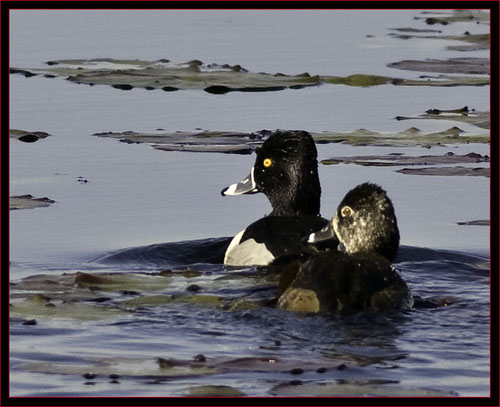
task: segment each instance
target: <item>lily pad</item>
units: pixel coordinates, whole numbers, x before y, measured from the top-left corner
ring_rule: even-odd
[[[116,60],[107,58],[85,60],[84,59],[49,61],[46,68],[36,69],[11,67],[9,73],[23,75],[29,77],[40,75],[53,78],[61,77],[76,83],[92,85],[106,85],[123,90],[138,88],[149,90],[160,89],[167,92],[182,90],[202,90],[214,94],[223,94],[234,91],[251,92],[276,91],[287,89],[299,89],[311,86],[317,86],[323,83],[353,86],[375,86],[389,83],[395,85],[448,86],[471,85],[476,86],[489,84],[489,79],[479,80],[473,77],[439,78],[433,81],[427,80],[410,80],[365,74],[354,74],[346,77],[311,75],[308,72],[296,75],[260,73],[252,73],[239,65],[204,64],[200,61],[196,60],[180,64],[174,64],[164,60],[153,61],[135,60]]]
[[[111,318],[146,307],[171,306],[188,306],[200,309],[217,308],[231,311],[242,308],[241,304],[246,303],[261,307],[266,306],[270,298],[274,298],[276,293],[276,284],[258,277],[264,281],[256,281],[253,274],[261,275],[266,273],[256,271],[250,275],[240,275],[238,281],[227,282],[210,273],[206,274],[190,269],[165,272],[131,272],[65,273],[61,275],[33,275],[16,282],[10,282],[11,298],[16,317],[27,319],[43,316],[59,318],[70,318],[80,320],[102,318],[107,317]],[[228,284],[232,287],[229,291],[224,289]]]
[[[32,209],[36,208],[47,207],[56,202],[56,201],[50,199],[46,197],[38,198],[34,198],[31,194],[26,194],[28,195],[12,196],[9,199],[9,207],[11,210],[26,209]]]
[[[30,143],[32,143],[44,138],[45,138],[51,135],[47,133],[40,131],[33,131],[31,132],[22,130],[14,129],[10,129],[9,133],[9,137],[17,139],[23,142]]]
[[[169,278],[161,275],[138,274],[130,273],[113,273],[93,274],[77,272],[74,279],[74,284],[78,287],[90,289],[94,291],[115,292],[125,292],[127,293],[134,292],[138,293],[156,291],[168,287],[171,282]]]
[[[395,120],[406,120],[423,119],[444,120],[464,122],[464,123],[471,124],[484,129],[490,129],[490,112],[476,111],[465,106],[464,108],[449,110],[429,109],[423,114],[419,116],[408,117],[404,116],[396,116]]]
[[[181,379],[187,377],[193,377],[210,375],[217,372],[215,369],[201,364],[192,363],[179,364],[168,369],[160,366],[157,360],[152,359],[117,357],[111,357],[102,359],[91,359],[85,360],[80,363],[56,363],[32,362],[23,364],[22,368],[29,372],[66,375],[77,375],[82,377],[88,379],[90,371],[92,379],[99,379],[103,377],[138,378],[177,379]]]
[[[209,358],[199,355],[190,360],[160,357],[153,359],[126,357],[93,358],[79,359],[71,363],[45,362],[32,362],[24,363],[19,367],[27,372],[67,375],[78,375],[83,379],[100,380],[104,377],[125,379],[136,378],[162,380],[172,380],[221,374],[252,373],[272,374],[272,373],[295,375],[299,372],[314,372],[334,369],[340,365],[345,366],[342,361],[321,359],[314,363],[297,360],[282,360],[273,356],[259,357],[252,356],[235,358],[229,357],[219,357]],[[225,386],[208,385],[188,388],[188,395],[195,396],[239,396],[244,395],[239,390]]]
[[[110,318],[115,318],[126,314],[125,310],[121,310],[114,307],[102,306],[81,302],[56,302],[52,301],[47,297],[39,295],[33,295],[21,301],[13,301],[10,307],[10,315],[14,317],[30,318],[35,317],[60,318],[79,320],[98,320]]]
[[[378,146],[405,147],[408,146],[421,146],[428,147],[459,143],[489,143],[489,134],[463,134],[462,130],[456,127],[440,132],[423,133],[418,129],[413,127],[403,131],[392,133],[381,133],[374,131],[363,129],[359,129],[352,132],[327,132],[311,134],[317,143],[339,142],[359,146],[373,145]]]
[[[332,382],[316,383],[306,383],[299,381],[293,381],[275,386],[271,390],[271,394],[275,396],[290,397],[296,396],[301,397],[403,397],[435,397],[456,396],[456,393],[429,389],[413,388],[401,386],[397,381],[381,380],[337,380]]]
[[[25,69],[11,68],[11,73],[18,73],[28,76],[49,74],[58,77],[63,77],[75,83],[94,85],[109,85],[118,89],[127,90],[135,88],[143,88],[148,90],[159,89],[169,92],[182,89],[203,90],[209,93],[222,94],[233,91],[246,91],[253,92],[282,90],[288,88],[296,89],[309,86],[317,86],[320,82],[319,76],[312,76],[307,73],[296,75],[257,73],[251,73],[238,65],[231,66],[226,64],[222,65],[214,64],[206,65],[197,60],[179,64],[174,64],[164,60],[154,61],[132,60],[93,59],[89,60],[61,60],[48,62],[49,67],[41,69]]]
[[[422,79],[395,79],[391,82],[393,85],[416,86],[438,86],[442,87],[463,86],[487,86],[491,83],[489,77],[475,76],[464,76],[464,77],[445,75],[439,75],[437,76],[421,76]]]
[[[449,152],[444,155],[407,156],[400,154],[393,154],[381,156],[367,156],[335,157],[323,160],[320,162],[325,165],[340,164],[355,164],[365,166],[395,166],[410,165],[414,166],[429,165],[440,165],[447,164],[468,163],[489,162],[489,157],[486,155],[482,155],[475,153],[471,153],[463,155],[456,155],[451,152]],[[404,174],[419,175],[436,175],[447,176],[462,175],[485,176],[489,177],[489,168],[466,168],[459,166],[454,167],[429,167],[418,169],[403,168],[397,172]]]
[[[429,25],[433,25],[438,24],[445,25],[456,22],[471,22],[489,24],[490,20],[490,14],[488,11],[480,10],[454,10],[450,11],[423,11],[420,16],[415,17],[416,20],[424,20]]]
[[[419,33],[432,31],[432,30],[391,29],[394,30],[398,30],[398,33],[389,33],[390,36],[405,40],[412,39],[423,39],[427,40],[430,39],[449,40],[466,42],[466,44],[452,45],[445,47],[450,50],[461,51],[477,51],[490,49],[490,33],[480,34],[471,34],[467,32],[460,36],[440,35],[421,35],[409,34],[410,32],[414,33],[419,31]],[[441,33],[441,31],[434,31],[435,32]]]
[[[205,385],[203,386],[192,387],[188,389],[187,396],[202,397],[241,397],[246,395],[239,390],[233,387],[224,385]]]
[[[455,167],[431,167],[415,169],[416,168],[404,168],[395,172],[404,174],[415,175],[422,175],[445,176],[477,176],[490,177],[490,169],[482,167],[476,168],[469,168],[459,166]]]
[[[107,132],[94,134],[94,136],[103,137],[116,138],[123,142],[132,143],[145,143],[152,144],[154,148],[161,150],[168,151],[207,152],[216,152],[238,154],[249,154],[259,145],[263,143],[264,133],[252,133],[213,131],[185,132],[181,132],[143,133],[138,133],[130,131],[119,133]]]
[[[405,60],[388,64],[387,66],[404,70],[416,71],[435,72],[450,74],[475,74],[489,75],[490,69],[490,62],[488,58],[465,57],[463,58],[452,58],[445,60],[432,59],[420,60]]]
[[[140,133],[129,131],[120,133],[108,132],[95,134],[93,136],[114,138],[127,143],[149,143],[156,149],[167,151],[212,152],[239,154],[249,154],[262,144],[267,137],[273,131],[261,130],[253,133],[215,131],[184,132]],[[401,132],[391,133],[381,133],[365,129],[361,129],[351,132],[333,132],[311,133],[316,143],[343,143],[355,145],[399,146],[422,146],[426,147],[457,143],[489,143],[489,134],[465,134],[460,128],[454,127],[441,132],[423,133],[414,127]],[[436,117],[444,118],[445,116],[436,115]],[[401,120],[410,118],[397,118]],[[474,120],[471,116],[470,120]]]
[[[392,154],[380,156],[362,156],[340,157],[335,157],[327,159],[321,161],[321,163],[327,165],[344,163],[347,164],[354,164],[366,166],[390,166],[413,165],[430,165],[445,164],[466,163],[489,162],[489,157],[486,155],[482,155],[475,153],[470,153],[462,155],[457,155],[451,152],[441,155],[409,156],[401,154]]]
[[[126,300],[132,296],[138,297],[145,293],[162,290],[170,286],[172,279],[157,274],[119,273],[96,273],[94,274],[78,272],[59,275],[33,275],[11,284],[11,298],[12,302],[11,314],[25,318],[42,316],[60,318],[67,318],[79,320],[88,320],[106,318],[114,318],[128,313],[131,305],[141,306],[145,304],[127,304]]]
[[[457,222],[458,225],[462,225],[477,226],[490,226],[490,220],[475,220],[475,221]]]

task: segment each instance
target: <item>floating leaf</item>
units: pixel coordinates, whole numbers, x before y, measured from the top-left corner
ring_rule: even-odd
[[[263,136],[254,133],[204,131],[196,132],[166,132],[154,134],[150,133],[138,133],[131,131],[127,131],[122,133],[107,132],[94,134],[94,136],[103,137],[116,138],[123,142],[132,143],[146,143],[153,144],[153,147],[160,150],[169,151],[206,152],[217,152],[239,154],[249,154],[254,150],[256,146],[262,144],[263,140]]]
[[[329,84],[341,84],[351,86],[361,86],[361,87],[381,85],[391,83],[396,79],[389,77],[373,75],[358,74],[354,74],[346,77],[325,76],[321,76],[322,82]]]
[[[56,202],[56,201],[50,199],[46,197],[40,198],[34,198],[31,194],[26,194],[28,195],[12,196],[9,199],[9,207],[11,210],[26,209],[31,209],[36,208],[47,207]]]
[[[45,300],[41,300],[41,296],[35,295],[27,298],[21,301],[13,301],[10,307],[10,315],[16,317],[38,317],[61,318],[79,320],[97,320],[111,318],[115,318],[126,314],[125,311],[113,307],[101,306],[80,302],[54,302]]]
[[[416,20],[425,20],[426,23],[430,25],[438,24],[445,25],[456,22],[471,22],[489,24],[490,20],[490,15],[489,11],[479,10],[473,10],[461,9],[463,10],[441,11],[423,11],[420,16],[415,17]]]
[[[343,163],[346,164],[354,164],[366,166],[389,166],[412,165],[430,165],[443,164],[466,163],[489,162],[489,157],[486,155],[482,155],[475,153],[470,153],[462,155],[457,155],[451,152],[441,155],[409,156],[401,154],[394,154],[379,156],[363,156],[335,157],[327,159],[321,161],[321,163],[326,165]]]
[[[489,84],[489,79],[479,80],[473,77],[457,77],[439,78],[433,82],[428,80],[410,80],[365,74],[355,74],[345,77],[312,75],[305,73],[295,75],[260,73],[252,73],[238,65],[233,66],[213,64],[207,65],[197,60],[181,64],[174,64],[164,60],[154,61],[132,60],[117,60],[109,59],[73,60],[48,61],[48,67],[39,69],[11,68],[9,73],[23,75],[27,77],[42,75],[46,77],[62,77],[75,83],[93,85],[106,85],[123,90],[138,88],[149,90],[159,89],[168,92],[180,90],[202,90],[214,94],[223,94],[234,91],[249,92],[277,91],[287,89],[299,89],[324,83],[366,87],[390,83],[394,85],[452,86],[467,85],[479,86]],[[471,70],[474,62],[470,62]]]
[[[309,86],[317,86],[320,82],[319,76],[312,76],[306,73],[295,75],[252,73],[238,65],[233,66],[212,64],[208,66],[197,60],[179,64],[174,64],[163,60],[155,61],[100,59],[89,60],[61,60],[48,62],[49,68],[25,70],[11,67],[11,73],[18,73],[27,76],[46,74],[62,77],[76,83],[94,85],[109,85],[118,89],[127,90],[135,88],[143,88],[148,90],[159,89],[169,92],[182,89],[203,90],[209,93],[222,94],[233,91],[246,91],[253,92],[282,90],[288,88],[297,89]]]
[[[107,132],[94,134],[94,136],[115,138],[128,143],[149,143],[156,149],[167,151],[216,152],[239,154],[249,154],[262,144],[267,136],[272,131],[266,130],[261,130],[253,133],[213,131],[162,133],[138,133],[130,131],[119,133]],[[417,129],[411,128],[401,132],[393,133],[381,133],[374,131],[362,129],[347,133],[335,132],[311,133],[314,140],[318,143],[335,143],[342,142],[354,145],[401,146],[432,146],[456,143],[489,143],[489,135],[483,134],[476,135],[472,134],[464,134],[457,126],[441,132],[422,133]],[[444,116],[435,115],[443,119]],[[470,116],[470,121],[475,120]],[[457,116],[462,120],[461,116]]]
[[[456,396],[456,393],[430,389],[412,388],[402,386],[396,381],[371,379],[365,380],[350,380],[339,380],[323,383],[305,383],[301,381],[294,380],[277,385],[271,389],[271,394],[275,396],[290,397],[296,396],[303,397],[406,397],[435,397]]]
[[[405,60],[388,64],[387,66],[404,70],[432,72],[460,74],[478,74],[489,75],[490,69],[490,62],[488,58],[480,58],[470,57],[468,58],[452,58],[445,60],[432,59],[420,60]]]
[[[368,145],[398,147],[413,146],[421,146],[428,147],[459,143],[489,143],[489,134],[464,134],[458,127],[454,127],[441,132],[423,133],[418,129],[414,128],[410,128],[401,132],[391,133],[381,133],[374,131],[363,129],[359,129],[352,132],[326,132],[311,134],[317,143],[340,142],[353,145],[362,146]]]
[[[391,82],[393,85],[414,86],[439,86],[443,87],[462,86],[487,86],[491,83],[489,77],[464,76],[464,77],[444,75],[437,76],[421,76],[422,79],[395,79]]]
[[[464,108],[448,110],[430,109],[425,112],[427,113],[414,117],[397,116],[395,120],[406,120],[423,119],[444,120],[464,122],[485,129],[490,129],[490,112],[484,112],[471,110],[466,106]]]
[[[10,129],[9,132],[9,137],[11,138],[15,138],[19,140],[27,143],[31,143],[47,137],[51,135],[47,133],[40,131],[33,131],[31,132],[22,130],[14,129]]]
[[[475,220],[475,221],[457,222],[458,225],[463,225],[480,226],[490,226],[490,220]]]
[[[80,363],[54,363],[34,362],[26,363],[22,365],[23,370],[38,373],[69,375],[76,375],[81,376],[86,379],[102,379],[102,377],[138,378],[179,379],[190,377],[204,376],[216,373],[215,369],[201,364],[189,363],[182,363],[167,369],[160,366],[157,360],[138,358],[113,357],[102,359],[84,360]]]
[[[395,172],[404,174],[415,175],[422,175],[445,176],[479,176],[490,177],[490,169],[482,167],[476,168],[467,168],[459,166],[455,167],[432,167],[416,169],[412,168],[404,168]]]
[[[75,276],[74,283],[77,287],[108,292],[123,292],[130,295],[131,292],[139,293],[159,290],[167,287],[171,284],[171,280],[167,277],[156,275],[126,273],[113,273],[93,274],[77,272]]]
[[[58,363],[52,360],[50,363],[36,362],[23,363],[21,368],[27,372],[82,376],[84,379],[99,380],[103,377],[138,378],[150,378],[171,380],[218,374],[230,374],[246,372],[256,372],[267,374],[275,372],[281,374],[286,373],[293,375],[297,372],[316,372],[336,369],[341,365],[345,366],[342,360],[319,359],[315,362],[309,362],[302,360],[280,359],[270,355],[259,357],[252,356],[235,358],[231,357],[200,358],[196,357],[190,360],[177,359],[168,357],[159,357],[155,359],[124,357],[90,358],[75,361],[71,363]]]
[[[447,46],[447,49],[459,51],[477,51],[490,49],[490,33],[482,34],[471,34],[467,32],[463,35],[458,36],[442,35],[418,35],[408,34],[408,32],[428,32],[433,30],[414,30],[408,29],[405,31],[402,29],[392,29],[400,32],[406,32],[403,34],[389,33],[390,36],[405,40],[412,39],[428,39],[451,40],[466,42],[466,44]],[[441,31],[433,31],[437,33]]]
[[[233,387],[224,385],[205,385],[203,386],[192,387],[188,389],[187,396],[202,397],[241,397],[246,395],[239,390]]]

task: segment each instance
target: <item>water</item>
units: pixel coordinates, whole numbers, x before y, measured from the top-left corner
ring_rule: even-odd
[[[345,316],[322,315],[302,317],[273,307],[275,276],[252,268],[238,269],[200,262],[215,254],[222,255],[227,239],[210,239],[182,244],[170,243],[122,251],[96,259],[79,271],[114,279],[104,282],[79,280],[78,284],[62,281],[72,276],[53,275],[53,284],[46,285],[51,275],[34,276],[30,286],[25,279],[13,288],[15,305],[28,307],[39,323],[34,326],[22,325],[23,318],[16,318],[11,325],[12,344],[11,377],[16,388],[14,394],[35,396],[78,395],[123,396],[125,392],[137,396],[186,396],[199,385],[228,386],[250,396],[291,395],[376,396],[483,396],[489,393],[489,344],[489,273],[487,259],[458,253],[403,247],[396,265],[416,298],[448,305],[428,307],[422,304],[410,312],[381,314],[368,312]],[[30,294],[42,292],[52,298],[51,319],[45,315],[47,305],[29,304]],[[50,386],[32,385],[50,372]],[[169,368],[159,367],[159,358],[177,363]],[[206,357],[204,363],[195,363],[195,357],[200,354]],[[189,288],[194,285],[201,288],[193,294]],[[111,377],[118,377],[118,383],[112,382]],[[68,311],[73,318],[63,318]],[[21,309],[14,307],[14,316]]]
[[[102,86],[88,87],[61,80],[11,75],[10,128],[47,131],[54,136],[32,144],[10,141],[10,195],[46,196],[57,201],[52,207],[10,212],[10,257],[11,303],[25,306],[11,319],[11,396],[182,396],[195,394],[199,386],[230,386],[229,390],[250,396],[292,395],[375,396],[489,396],[489,229],[484,227],[456,225],[460,221],[489,219],[489,179],[478,177],[429,177],[401,175],[386,167],[320,166],[323,216],[330,217],[345,192],[364,180],[380,183],[388,192],[396,208],[404,249],[396,264],[415,295],[444,305],[400,314],[302,317],[272,308],[275,278],[255,269],[236,270],[212,263],[227,238],[271,210],[263,195],[223,198],[218,191],[248,175],[254,157],[218,154],[162,152],[145,145],[130,145],[89,135],[104,131],[192,131],[196,129],[247,131],[281,128],[350,131],[361,127],[381,131],[399,131],[415,125],[424,131],[440,131],[457,124],[443,121],[394,121],[396,115],[417,115],[432,107],[489,109],[488,87],[435,88],[382,86],[371,88],[332,86],[278,92],[213,95],[202,92],[120,91]],[[445,58],[463,55],[443,49],[453,41],[412,40],[404,41],[387,36],[387,28],[426,25],[413,22],[416,11],[165,11],[14,11],[11,15],[11,66],[35,68],[52,59],[112,57],[117,58],[171,59],[174,63],[197,59],[207,62],[239,64],[252,71],[346,75],[358,72],[415,78],[420,74],[389,69],[385,64],[403,59]],[[429,149],[419,148],[360,147],[318,144],[319,159],[343,155],[402,153],[418,155],[473,152],[489,154],[488,145],[459,145]],[[114,284],[72,285],[76,273],[107,274]],[[439,28],[451,34],[479,31],[481,27],[458,23]],[[33,302],[35,292],[51,297],[50,304]],[[159,367],[158,358],[176,360],[173,367]],[[122,258],[102,256],[131,247]],[[207,361],[195,364],[193,357],[202,353]],[[22,325],[26,319],[36,319],[37,325]],[[477,131],[473,126],[459,125],[466,131]]]

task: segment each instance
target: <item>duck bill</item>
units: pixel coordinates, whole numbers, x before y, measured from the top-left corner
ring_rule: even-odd
[[[315,243],[320,242],[331,239],[336,238],[336,236],[332,222],[329,222],[326,226],[317,232],[311,233],[311,234],[307,236],[307,243]]]
[[[256,193],[260,191],[255,182],[254,175],[254,170],[252,167],[251,173],[244,179],[241,182],[233,184],[225,188],[221,191],[221,195],[226,196],[233,196],[245,194],[251,194]]]

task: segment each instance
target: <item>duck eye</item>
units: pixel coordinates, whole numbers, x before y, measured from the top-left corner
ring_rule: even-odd
[[[267,168],[270,167],[273,163],[272,159],[268,158],[265,158],[263,161],[264,168],[265,167]]]
[[[344,206],[341,210],[341,215],[344,217],[349,217],[352,213],[353,212],[351,208],[348,206]]]

